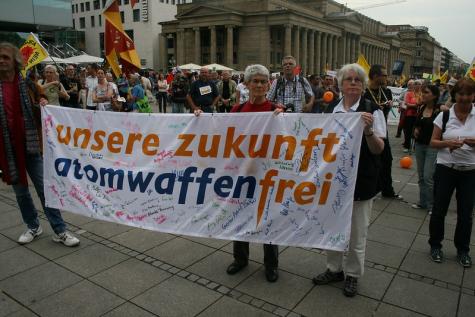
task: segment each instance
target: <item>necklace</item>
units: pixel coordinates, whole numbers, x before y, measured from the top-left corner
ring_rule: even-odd
[[[380,107],[386,104],[388,100],[381,87],[378,87],[378,96],[376,97],[373,92],[371,88],[367,88],[370,93],[374,102]],[[383,102],[382,97],[384,97],[384,101]]]

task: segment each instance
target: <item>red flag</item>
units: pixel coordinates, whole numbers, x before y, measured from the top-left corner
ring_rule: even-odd
[[[300,75],[301,71],[301,66],[299,65],[297,65],[294,70],[294,72],[293,70],[294,75]]]
[[[133,42],[124,30],[120,15],[119,7],[116,1],[113,1],[103,12],[105,19],[105,35],[104,39],[105,43],[105,52],[106,58],[113,71],[116,76],[119,76],[122,72],[119,66],[121,64],[125,72],[129,72],[137,70],[141,68],[140,59],[135,49],[135,46]]]
[[[131,7],[133,8],[135,5],[139,0],[130,0]]]

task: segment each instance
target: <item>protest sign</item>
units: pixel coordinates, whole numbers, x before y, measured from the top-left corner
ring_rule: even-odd
[[[387,88],[391,90],[393,103],[390,111],[388,115],[388,124],[391,125],[398,125],[400,116],[399,109],[403,92],[404,92],[404,88],[388,86]]]
[[[363,127],[360,113],[336,114],[286,114],[260,113],[204,114],[198,117],[186,114],[153,114],[98,112],[52,106],[42,107],[45,169],[45,193],[47,205],[98,219],[169,233],[224,239],[340,250],[344,250],[348,244],[354,191]]]

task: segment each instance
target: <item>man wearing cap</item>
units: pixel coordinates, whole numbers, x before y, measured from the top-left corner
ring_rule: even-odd
[[[217,103],[219,99],[219,95],[218,90],[216,86],[209,78],[209,70],[205,67],[200,69],[199,79],[192,83],[189,93],[187,95],[187,101],[190,106],[192,111],[200,110],[209,113],[213,113],[216,107]]]
[[[452,100],[451,96],[451,92],[457,81],[456,79],[452,77],[448,82],[446,86],[447,89],[442,93],[441,94],[439,98],[438,103],[441,107],[442,112],[451,108],[454,102]]]

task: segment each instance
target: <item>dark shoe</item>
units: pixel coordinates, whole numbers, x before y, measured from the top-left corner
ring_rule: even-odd
[[[330,284],[328,283],[343,281],[344,279],[344,274],[342,271],[338,272],[331,272],[328,268],[325,272],[318,275],[312,279],[313,283],[317,285],[321,285]]]
[[[394,137],[399,138],[401,137],[401,134],[395,134],[397,135]]]
[[[272,283],[277,281],[279,276],[277,268],[266,268],[265,270],[265,274],[267,281]]]
[[[437,248],[432,248],[431,250],[431,254],[430,254],[432,261],[436,262],[437,263],[441,263],[443,258],[443,253],[441,249]]]
[[[343,291],[344,295],[348,297],[354,297],[357,293],[357,282],[358,282],[357,278],[349,276],[347,276],[345,280]]]
[[[457,259],[460,264],[465,268],[469,268],[472,266],[472,262],[471,258],[468,253],[458,253],[457,255]]]
[[[229,265],[226,272],[230,275],[233,275],[237,273],[242,270],[242,269],[248,265],[248,263],[239,263],[235,261]]]

